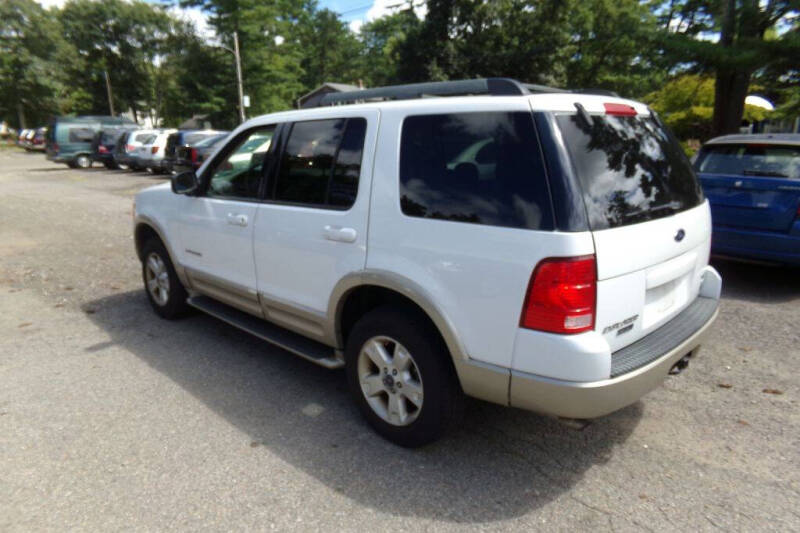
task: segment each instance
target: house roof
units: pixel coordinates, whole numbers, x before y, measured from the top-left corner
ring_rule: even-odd
[[[331,82],[326,82],[311,91],[301,96],[297,100],[297,107],[299,108],[304,106],[302,105],[316,96],[320,97],[325,94],[332,92],[341,92],[356,91],[361,88],[355,85]]]

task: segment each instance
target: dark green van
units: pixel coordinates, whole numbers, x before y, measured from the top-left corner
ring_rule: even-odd
[[[46,147],[47,159],[56,162],[64,163],[73,168],[89,168],[92,163],[92,142],[95,135],[99,130],[112,126],[136,126],[135,122],[123,117],[103,116],[87,116],[67,117],[63,116],[54,118],[50,124],[47,132]]]

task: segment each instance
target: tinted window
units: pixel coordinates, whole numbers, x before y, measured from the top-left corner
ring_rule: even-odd
[[[189,133],[184,135],[183,144],[193,146],[200,141],[207,138],[211,136],[215,136],[217,133],[203,132],[199,132],[197,133]]]
[[[704,147],[696,162],[696,168],[698,172],[736,175],[745,176],[758,176],[800,179],[800,146],[749,144],[728,144],[724,145],[713,145]]]
[[[689,162],[680,146],[668,132],[651,118],[635,116],[596,116],[571,114],[558,116],[557,121],[562,132],[580,182],[591,229],[598,230],[642,222],[667,216],[699,205],[703,200],[702,193]]]
[[[346,208],[354,203],[357,191],[366,124],[366,120],[361,118],[311,121],[295,123],[292,127],[281,162],[279,171],[276,181],[274,199],[281,201],[321,206],[325,205]]]
[[[553,225],[545,173],[530,113],[509,113],[487,112],[408,117],[404,122],[402,132],[400,167],[401,208],[405,215],[499,226],[532,229],[552,229]]]
[[[153,142],[152,141],[155,137],[156,136],[151,133],[140,133],[135,135],[133,141],[136,142],[144,144],[149,140],[149,142]]]
[[[244,137],[239,139],[232,151],[214,166],[211,175],[207,192],[209,196],[254,199],[258,197],[264,162],[271,143],[274,127],[254,129]]]
[[[227,133],[223,134],[219,134],[202,140],[193,145],[196,148],[202,148],[212,146],[222,141],[227,137]]]
[[[73,143],[79,143],[92,142],[94,138],[95,131],[89,128],[70,128],[68,136],[68,142]]]

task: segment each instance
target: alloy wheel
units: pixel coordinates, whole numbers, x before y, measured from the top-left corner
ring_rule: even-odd
[[[169,279],[169,274],[165,263],[161,257],[155,253],[150,253],[146,260],[145,267],[145,276],[147,289],[154,301],[160,306],[165,306],[169,299],[170,284]]]
[[[407,426],[416,420],[422,409],[424,397],[422,378],[416,362],[408,350],[396,340],[385,336],[376,336],[366,341],[359,352],[357,368],[360,387],[366,401],[375,414],[387,423],[397,426]]]

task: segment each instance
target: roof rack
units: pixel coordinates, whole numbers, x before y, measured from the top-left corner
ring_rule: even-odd
[[[562,89],[533,84],[527,84],[508,78],[483,78],[481,79],[421,83],[381,87],[352,91],[329,93],[322,98],[319,104],[321,106],[353,103],[358,101],[415,99],[429,96],[486,95],[502,96],[521,95],[541,93],[570,92]]]

